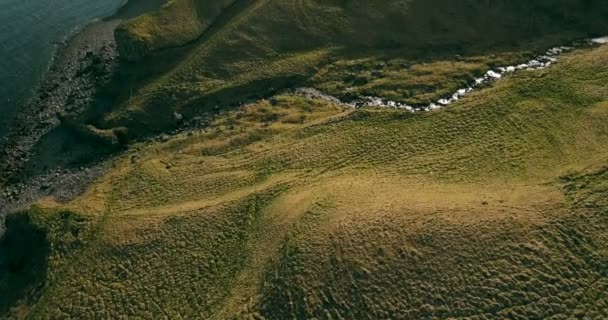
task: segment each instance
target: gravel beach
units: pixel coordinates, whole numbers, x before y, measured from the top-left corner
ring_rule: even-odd
[[[62,142],[53,137],[64,118],[74,117],[99,104],[97,93],[107,83],[120,67],[114,39],[114,30],[123,21],[160,7],[165,0],[130,0],[112,16],[92,22],[70,37],[59,44],[46,75],[35,90],[33,95],[23,107],[8,132],[0,141],[0,222],[2,222],[7,214],[25,206],[44,196],[54,196],[61,201],[67,201],[84,191],[88,185],[103,173],[103,161],[108,157],[102,157],[74,167],[69,161],[73,154],[65,145],[70,143],[69,139]],[[0,234],[4,232],[0,223]],[[90,152],[86,148],[81,152]]]

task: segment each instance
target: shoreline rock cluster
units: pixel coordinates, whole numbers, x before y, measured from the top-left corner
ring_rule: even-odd
[[[0,178],[0,184],[13,183],[18,177],[13,176],[29,158],[32,149],[39,140],[59,125],[61,115],[70,114],[78,114],[87,108],[93,101],[95,93],[101,83],[108,80],[116,66],[116,49],[112,44],[107,44],[96,50],[86,47],[72,59],[66,57],[59,59],[51,66],[45,79],[40,85],[36,93],[24,107],[9,132],[0,142],[0,170],[2,174]]]
[[[53,196],[60,201],[67,201],[84,192],[90,183],[103,174],[108,157],[91,161],[85,165],[63,166],[47,166],[44,156],[31,160],[39,145],[47,144],[47,148],[56,150],[61,157],[70,158],[70,153],[64,153],[59,143],[44,141],[45,137],[59,128],[63,121],[77,116],[93,107],[101,101],[98,94],[119,70],[120,65],[114,32],[121,22],[152,10],[156,10],[166,2],[162,0],[146,1],[140,0],[129,0],[112,15],[92,22],[69,35],[61,42],[55,43],[56,47],[48,69],[41,82],[34,88],[31,96],[24,104],[6,133],[0,139],[0,236],[2,235],[5,215],[16,210],[45,196]],[[25,172],[24,168],[32,161],[38,162],[43,168],[35,173]]]
[[[24,173],[23,169],[31,158],[36,147],[41,143],[41,139],[60,126],[62,115],[77,115],[89,107],[94,101],[95,95],[102,84],[108,81],[118,65],[118,56],[115,45],[109,41],[97,46],[84,42],[78,43],[71,39],[63,42],[56,52],[47,72],[29,100],[24,104],[12,125],[0,141],[0,236],[2,233],[4,216],[20,207],[41,197],[51,195],[57,196],[61,200],[68,200],[69,195],[77,195],[97,176],[101,174],[100,169],[90,168],[64,168],[50,169],[45,173],[33,176]],[[59,149],[61,145],[53,147]]]

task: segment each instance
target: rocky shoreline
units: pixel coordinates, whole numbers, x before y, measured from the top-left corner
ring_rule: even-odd
[[[93,22],[59,44],[47,72],[29,100],[24,105],[7,133],[0,141],[0,236],[3,232],[3,223],[5,215],[31,203],[42,197],[53,196],[60,201],[67,201],[83,192],[89,184],[103,174],[103,158],[79,166],[56,164],[57,159],[47,158],[45,152],[36,155],[38,148],[53,150],[55,158],[70,158],[71,152],[61,152],[66,146],[52,140],[44,141],[48,135],[59,129],[66,118],[74,117],[103,103],[99,98],[99,92],[119,69],[119,61],[114,38],[114,30],[123,20],[156,8],[162,4],[163,0],[157,1],[130,0],[111,17]],[[36,170],[27,170],[35,163]]]

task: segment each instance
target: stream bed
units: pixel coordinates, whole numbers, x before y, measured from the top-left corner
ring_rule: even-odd
[[[588,40],[576,42],[571,45],[555,47],[548,50],[543,54],[538,56],[533,59],[519,65],[505,66],[489,70],[482,76],[479,77],[465,87],[459,89],[450,96],[444,97],[428,105],[422,106],[414,106],[395,101],[382,98],[369,96],[361,97],[353,101],[345,103],[355,108],[370,107],[381,107],[401,109],[406,110],[413,113],[418,112],[428,112],[444,108],[463,98],[477,89],[481,88],[501,79],[509,74],[524,70],[538,70],[547,68],[558,62],[560,56],[577,48],[592,45],[602,45],[608,43],[608,37],[601,37]],[[317,96],[321,97],[328,96],[318,92]],[[330,97],[332,101],[338,100],[336,97]]]

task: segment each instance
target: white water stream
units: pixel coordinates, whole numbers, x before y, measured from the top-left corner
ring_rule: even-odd
[[[492,83],[500,79],[509,74],[522,70],[537,70],[544,69],[556,63],[561,55],[583,45],[600,45],[608,43],[608,37],[601,37],[582,42],[572,46],[562,46],[549,49],[547,52],[529,61],[518,65],[500,67],[492,70],[488,70],[484,75],[476,79],[466,87],[458,90],[450,96],[438,100],[426,106],[413,106],[390,100],[379,97],[361,97],[354,101],[347,103],[341,102],[350,106],[355,108],[370,107],[381,107],[401,109],[406,110],[413,113],[418,112],[426,112],[444,108],[468,95],[476,89],[484,85]],[[295,93],[327,100],[333,102],[340,102],[338,98],[328,95],[322,93],[317,90],[308,88],[296,89]]]

